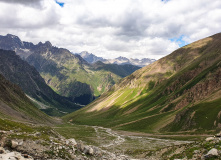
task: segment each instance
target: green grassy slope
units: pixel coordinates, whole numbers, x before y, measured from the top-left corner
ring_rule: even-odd
[[[65,114],[62,112],[69,112],[69,113],[77,109],[81,108],[82,107],[78,106],[71,101],[66,98],[61,96],[56,93],[46,84],[44,80],[33,66],[30,66],[27,62],[23,61],[20,57],[16,55],[14,51],[12,51],[0,50],[0,73],[8,80],[20,86],[25,93],[36,100],[37,101],[43,103],[43,104],[48,107],[45,107],[41,109],[50,115],[60,116]]]
[[[63,96],[68,97],[74,101],[81,104],[87,104],[93,100],[93,98],[98,96],[106,91],[123,77],[127,76],[136,70],[140,68],[140,67],[129,65],[123,65],[121,66],[113,64],[105,64],[101,62],[98,62],[92,65],[88,63],[82,58],[78,55],[74,55],[69,51],[65,49],[59,48],[54,47],[45,43],[36,45],[32,50],[33,54],[32,54],[26,59],[28,63],[34,66],[39,72],[44,79],[47,84],[55,91],[59,94]]]
[[[55,123],[55,120],[48,116],[44,113],[35,107],[31,101],[26,96],[22,90],[16,85],[13,84],[7,80],[1,75],[0,76],[0,118],[13,120],[16,121],[27,122],[41,124],[51,124]]]
[[[214,130],[220,127],[221,103],[220,105],[221,93],[221,33],[216,35],[203,39],[181,48],[175,51],[169,55],[135,72],[122,80],[114,86],[111,90],[104,94],[98,99],[82,109],[68,115],[64,117],[65,120],[80,124],[99,125],[120,129],[133,131],[152,132],[185,131],[199,131]]]

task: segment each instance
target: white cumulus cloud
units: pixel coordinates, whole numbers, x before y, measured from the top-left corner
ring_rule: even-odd
[[[4,35],[8,33],[14,34],[18,36],[23,40],[37,43],[40,41],[51,41],[53,45],[60,47],[66,48],[75,53],[86,50],[99,56],[110,58],[121,56],[136,58],[144,58],[146,57],[158,59],[168,54],[179,47],[180,42],[169,40],[171,39],[181,37],[186,43],[190,43],[194,41],[219,32],[221,31],[221,0],[171,0],[167,1],[155,0],[92,0],[58,0],[58,2],[64,2],[63,8],[57,4],[55,0],[0,0],[0,17],[1,21],[0,26],[1,27],[0,34]]]

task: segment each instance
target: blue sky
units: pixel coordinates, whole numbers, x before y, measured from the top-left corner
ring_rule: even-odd
[[[185,40],[184,42],[184,37],[186,36],[182,35],[178,37],[171,38],[170,41],[173,42],[177,43],[179,46],[180,47],[182,47],[188,44]]]
[[[59,6],[64,7],[64,4],[66,3],[62,2],[61,2],[57,0],[54,1],[59,5]]]

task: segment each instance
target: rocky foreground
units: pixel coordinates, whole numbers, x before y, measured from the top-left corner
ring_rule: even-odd
[[[158,159],[162,159],[181,160],[206,160],[217,159],[221,159],[221,133],[219,133],[212,137],[209,137],[204,140],[200,141],[192,142],[194,143],[180,145],[176,146],[172,146],[165,148],[160,149],[156,151],[149,152],[149,156],[150,155],[147,159],[153,159],[151,160]]]
[[[100,147],[95,146],[91,145],[87,145],[81,141],[77,141],[73,138],[67,139],[62,136],[56,132],[52,129],[47,131],[30,133],[28,132],[20,132],[16,130],[4,131],[0,131],[0,138],[1,136],[0,145],[0,160],[16,160],[51,159],[61,160],[65,159],[70,160],[121,160],[131,160],[134,158],[142,160],[148,159],[153,160],[161,160],[168,159],[185,160],[189,159],[194,160],[203,159],[201,160],[214,159],[221,159],[221,134],[218,134],[212,137],[209,137],[202,141],[198,141],[194,142],[175,145],[165,147],[153,150],[144,150],[135,156],[136,155],[131,154],[128,152],[124,154],[119,152],[112,153]],[[131,153],[137,152],[135,151],[131,151]],[[44,136],[49,135],[51,136]]]
[[[116,155],[107,151],[105,151],[97,147],[89,145],[84,145],[83,141],[76,142],[76,140],[72,138],[70,139],[66,139],[54,131],[54,136],[50,136],[48,140],[47,138],[43,139],[39,139],[42,133],[38,132],[33,134],[19,133],[14,133],[14,131],[0,131],[1,139],[0,156],[0,160],[23,160],[42,159],[40,160],[47,159],[52,159],[61,160],[66,159],[83,160],[87,160],[91,159],[96,160],[108,159],[115,160],[125,160],[130,158],[124,155]],[[23,139],[19,138],[12,138],[17,136],[20,137],[24,137]]]

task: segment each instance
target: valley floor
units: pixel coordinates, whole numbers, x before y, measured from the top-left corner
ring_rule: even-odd
[[[5,120],[0,123],[0,160],[16,159],[25,159],[23,160],[32,159],[54,159],[61,160],[65,159],[70,160],[104,160],[102,159],[111,160],[135,160],[133,159],[145,160],[184,159],[219,159],[221,154],[221,134],[217,136],[209,137],[211,135],[186,135],[179,133],[179,135],[159,135],[142,133],[138,133],[122,131],[116,131],[109,128],[105,128],[97,126],[78,125],[69,123],[66,123],[55,126],[50,126],[27,124]]]
[[[89,145],[95,146],[112,154],[116,156],[127,157],[127,159],[134,159],[132,158],[141,159],[162,159],[171,157],[174,155],[182,153],[189,146],[195,145],[195,140],[199,141],[201,139],[205,139],[205,137],[209,137],[210,135],[168,135],[157,135],[153,134],[139,133],[123,131],[115,131],[111,129],[95,126],[80,125],[70,124],[66,124],[53,128],[62,135],[67,138],[74,138],[83,142]],[[175,149],[178,148],[178,150]]]

